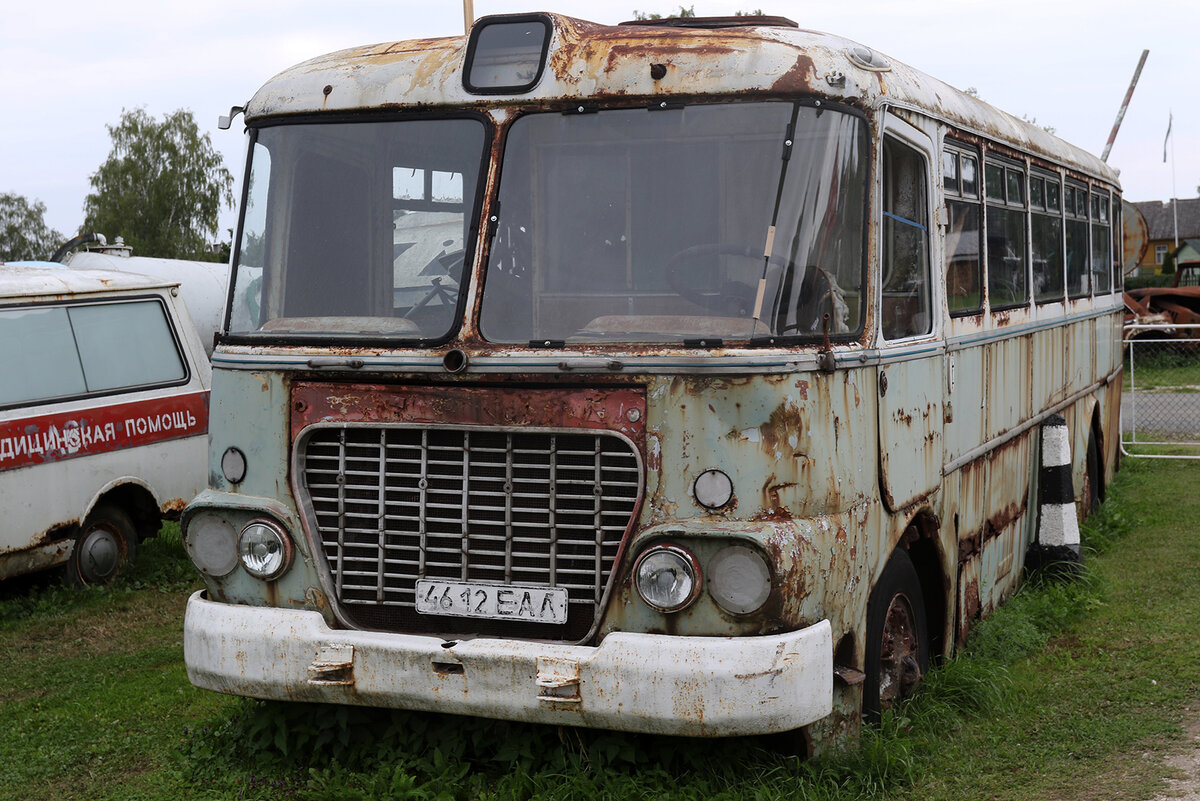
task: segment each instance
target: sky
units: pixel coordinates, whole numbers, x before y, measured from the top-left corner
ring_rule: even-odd
[[[227,131],[217,129],[217,118],[245,101],[275,73],[313,56],[360,45],[463,33],[463,8],[457,0],[350,0],[336,5],[325,0],[214,0],[189,4],[141,0],[9,0],[0,27],[0,193],[16,193],[45,204],[47,225],[70,236],[80,227],[90,178],[111,151],[107,126],[116,124],[123,110],[141,107],[156,118],[180,108],[191,110],[241,187],[245,142],[240,123]],[[1054,128],[1057,135],[1098,155],[1102,152],[1143,48],[1150,53],[1108,162],[1119,170],[1127,201],[1196,197],[1200,178],[1200,103],[1194,88],[1200,72],[1200,4],[1190,0],[1009,0],[860,0],[853,2],[800,3],[793,0],[694,0],[697,15],[725,15],[755,9],[790,18],[805,28],[843,35],[960,88],[975,88],[982,99],[1011,113]],[[635,10],[668,14],[679,6],[656,0],[474,0],[474,16],[547,10],[611,25],[633,17]],[[222,216],[222,228],[233,227],[236,217],[231,210]],[[1164,140],[1173,117],[1164,163]]]

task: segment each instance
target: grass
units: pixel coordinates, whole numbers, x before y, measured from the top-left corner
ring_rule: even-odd
[[[1200,504],[1192,490],[1200,481],[1200,465],[1128,460],[1104,508],[1085,528],[1089,568],[1083,582],[1030,582],[976,631],[965,650],[929,675],[920,695],[845,750],[806,764],[766,739],[694,741],[483,721],[449,716],[250,701],[194,690],[183,673],[180,621],[186,596],[194,585],[175,530],[147,543],[138,569],[113,588],[80,592],[45,583],[0,591],[0,640],[8,657],[0,702],[0,799],[53,797],[87,799],[649,798],[698,799],[1006,799],[1147,798],[1164,785],[1160,756],[1179,744],[1185,722],[1200,717],[1200,648],[1194,624],[1200,605]]]
[[[1194,392],[1200,389],[1200,350],[1196,350],[1192,342],[1184,343],[1168,340],[1164,342],[1136,341],[1132,346],[1136,351],[1132,367],[1127,353],[1124,367],[1123,388],[1127,393],[1135,383],[1138,391]]]

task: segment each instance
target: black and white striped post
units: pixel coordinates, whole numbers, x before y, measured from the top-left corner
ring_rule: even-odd
[[[1069,433],[1065,419],[1059,415],[1052,415],[1043,422],[1041,429],[1041,459],[1039,479],[1037,535],[1026,556],[1026,568],[1035,571],[1051,567],[1075,574],[1083,561],[1073,488]]]

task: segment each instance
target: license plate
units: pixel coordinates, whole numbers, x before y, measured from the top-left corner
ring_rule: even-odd
[[[565,588],[461,582],[421,579],[416,583],[416,610],[419,614],[506,620],[552,624],[565,624],[567,620],[568,596]]]

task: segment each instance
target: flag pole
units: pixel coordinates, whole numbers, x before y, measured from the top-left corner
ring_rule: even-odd
[[[1179,246],[1178,223],[1177,197],[1176,182],[1175,159],[1175,151],[1174,142],[1172,139],[1171,144],[1171,161],[1172,183],[1172,204],[1174,216],[1174,241],[1175,249],[1178,250]]]
[[[463,0],[464,26],[464,33],[469,33],[473,20],[473,0]]]

